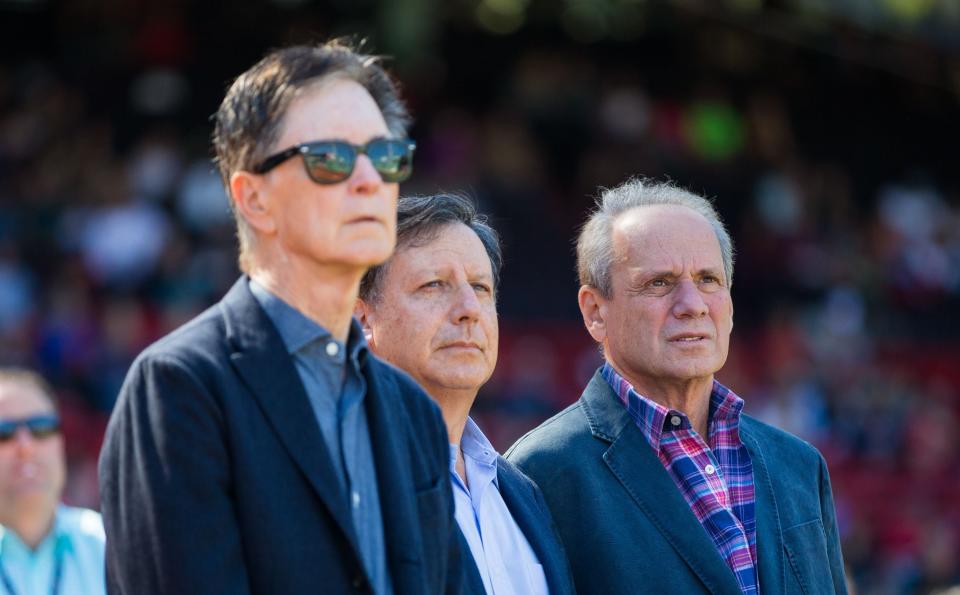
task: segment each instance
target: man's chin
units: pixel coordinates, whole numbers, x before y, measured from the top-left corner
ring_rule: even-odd
[[[465,371],[451,374],[449,371],[442,376],[436,384],[443,386],[445,389],[457,391],[478,391],[488,379],[487,375],[479,371]]]
[[[348,248],[348,252],[344,256],[358,266],[363,266],[368,268],[382,264],[392,256],[395,245],[395,243],[388,238],[374,238],[351,242]]]

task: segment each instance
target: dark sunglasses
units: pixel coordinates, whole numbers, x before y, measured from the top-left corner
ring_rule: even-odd
[[[335,184],[347,180],[353,172],[359,154],[366,154],[384,182],[393,183],[405,181],[412,174],[412,160],[416,144],[408,139],[374,138],[364,145],[356,145],[340,140],[324,140],[300,144],[268,157],[253,169],[253,173],[264,174],[296,155],[301,155],[307,174],[316,184]]]
[[[43,439],[52,436],[60,431],[60,421],[57,415],[49,414],[47,415],[40,415],[19,419],[0,420],[0,443],[13,439],[19,427],[25,427],[35,439]]]

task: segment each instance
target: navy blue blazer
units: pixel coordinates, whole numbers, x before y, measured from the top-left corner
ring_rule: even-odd
[[[620,401],[598,371],[577,402],[521,438],[505,455],[539,485],[550,508],[569,557],[577,591],[582,594],[640,593],[717,594],[740,594],[735,577]],[[743,414],[739,431],[752,459],[755,487],[759,586],[763,595],[846,593],[840,545],[826,463],[814,446]]]
[[[500,494],[514,519],[533,549],[543,569],[550,595],[572,595],[575,591],[568,561],[548,508],[538,487],[512,464],[501,457],[497,459],[497,476]],[[464,593],[472,595],[486,595],[482,579],[470,553],[470,548],[462,534],[458,529],[462,551],[471,561],[464,565],[466,575]]]
[[[369,583],[360,556],[346,495],[341,489],[301,381],[280,336],[241,278],[220,303],[144,351],[131,367],[108,426],[99,466],[106,549],[108,591],[115,595],[250,594],[353,593],[369,591]],[[380,492],[387,560],[395,594],[459,592],[463,577],[448,469],[449,446],[439,408],[409,377],[372,356],[362,366],[368,389],[365,401]]]

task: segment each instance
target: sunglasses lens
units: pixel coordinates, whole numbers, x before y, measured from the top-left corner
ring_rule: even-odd
[[[366,152],[374,167],[381,176],[384,182],[393,183],[405,181],[412,174],[412,162],[413,150],[412,143],[406,140],[384,139],[378,139],[368,143]]]
[[[60,428],[59,421],[56,417],[45,416],[43,417],[32,418],[26,421],[26,425],[34,438],[43,439],[58,433]]]
[[[6,442],[12,440],[15,436],[18,428],[22,426],[27,428],[34,439],[43,439],[56,434],[60,431],[60,425],[58,417],[53,415],[43,415],[20,420],[10,420],[0,421],[0,442]]]
[[[356,159],[355,149],[347,143],[333,142],[310,144],[308,151],[302,155],[307,168],[308,174],[313,181],[319,184],[332,184],[341,182],[348,179],[353,170]]]
[[[353,172],[357,158],[357,149],[348,143],[337,141],[324,141],[307,145],[308,149],[302,154],[310,179],[319,184],[333,184],[345,181]],[[408,179],[412,172],[413,145],[409,140],[376,139],[367,144],[365,152],[384,182],[391,183],[400,182]]]

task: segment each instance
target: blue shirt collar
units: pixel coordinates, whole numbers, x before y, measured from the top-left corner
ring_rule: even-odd
[[[497,474],[497,461],[499,454],[473,420],[468,416],[463,432],[460,445],[450,444],[450,471],[455,474],[455,468],[458,449],[462,452],[465,459],[470,459],[473,464],[470,465],[473,476],[471,476],[471,485],[475,482],[479,484],[491,479],[499,490]],[[477,472],[481,473],[483,477],[475,477]]]
[[[289,354],[293,354],[318,341],[335,341],[342,352],[344,347],[341,342],[334,339],[329,331],[268,290],[252,278],[249,281],[249,287],[253,295],[277,329]],[[347,352],[355,364],[362,365],[366,359],[369,349],[359,323],[353,318],[347,340]]]

